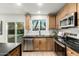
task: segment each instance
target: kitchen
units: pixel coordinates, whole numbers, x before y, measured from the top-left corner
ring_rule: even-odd
[[[0,3],[0,8],[1,6],[0,11],[0,39],[3,39],[1,40],[0,41],[0,56],[41,56],[39,55],[44,56],[79,56],[79,47],[78,49],[79,45],[78,46],[79,42],[79,33],[78,35],[79,31],[79,3],[23,3],[19,4],[13,3]]]

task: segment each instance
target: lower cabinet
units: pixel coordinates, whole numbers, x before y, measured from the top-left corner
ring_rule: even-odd
[[[33,50],[39,50],[39,39],[38,38],[34,38],[33,41]]]
[[[40,51],[45,50],[46,50],[46,38],[34,38],[34,50],[42,50]]]
[[[8,55],[9,56],[21,56],[21,49],[19,45],[18,47],[11,51]]]
[[[55,50],[54,45],[54,38],[45,38],[47,39],[46,46],[47,50],[52,51],[54,51]]]
[[[34,38],[34,43],[33,41],[34,45],[33,47],[35,48],[33,48],[36,52],[36,50],[41,51],[46,51],[50,50],[48,51],[54,50],[54,47],[53,38]]]
[[[79,53],[75,52],[75,51],[68,47],[67,48],[67,56],[79,56]]]

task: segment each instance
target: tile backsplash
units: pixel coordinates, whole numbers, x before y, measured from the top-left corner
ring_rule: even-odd
[[[79,34],[79,28],[76,27],[74,28],[63,29],[61,29],[58,31],[65,32],[77,34]]]
[[[54,31],[58,31],[55,29],[50,29],[52,30],[41,31],[41,35],[54,35]],[[39,31],[29,31],[28,33],[27,31],[25,35],[39,35]]]

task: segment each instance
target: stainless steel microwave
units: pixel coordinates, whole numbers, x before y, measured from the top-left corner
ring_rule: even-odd
[[[63,28],[73,27],[77,26],[77,12],[73,12],[75,13],[72,13],[63,18],[60,22],[60,27]]]

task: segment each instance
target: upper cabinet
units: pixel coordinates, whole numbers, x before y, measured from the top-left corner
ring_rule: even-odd
[[[51,15],[49,15],[49,29],[53,29],[56,28],[56,21],[55,16]]]
[[[31,16],[28,12],[25,16],[25,27],[28,32],[30,29],[30,22]]]
[[[57,23],[56,27],[59,28],[60,24],[60,21],[64,19],[63,18],[72,13],[76,12],[77,10],[76,9],[76,5],[78,4],[74,3],[69,3],[67,4],[66,4],[62,7],[64,8],[60,8],[62,9],[57,13],[56,20],[56,25]]]

